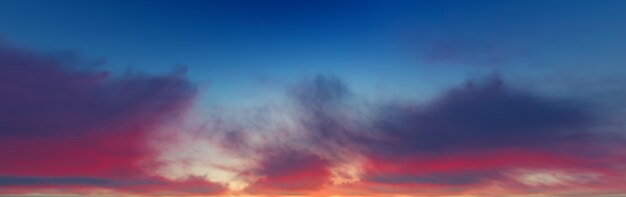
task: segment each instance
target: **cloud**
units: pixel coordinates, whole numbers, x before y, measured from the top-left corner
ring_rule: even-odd
[[[418,175],[394,174],[384,174],[376,176],[372,176],[367,178],[365,178],[374,182],[390,184],[400,184],[411,183],[441,185],[465,185],[482,182],[480,181],[489,175],[478,173],[460,173],[456,174],[438,173],[432,173],[428,174]]]
[[[621,162],[626,158],[621,149],[624,136],[597,131],[599,111],[583,100],[542,96],[533,91],[513,86],[497,75],[471,80],[444,91],[438,96],[426,101],[364,101],[337,77],[321,75],[305,78],[286,89],[287,102],[232,113],[223,109],[212,114],[200,129],[188,133],[179,141],[174,140],[170,154],[182,159],[168,168],[184,172],[192,171],[199,176],[206,174],[225,174],[222,180],[237,192],[253,195],[296,195],[355,194],[388,195],[421,194],[435,196],[465,194],[475,194],[499,187],[494,193],[507,194],[543,193],[558,192],[573,186],[586,189],[591,193],[601,190],[619,190],[624,183]],[[557,184],[529,184],[528,179],[544,175],[518,172],[580,172],[594,177],[594,182],[572,181],[572,177],[586,177],[578,174],[557,174],[567,180],[567,187]],[[603,188],[597,190],[596,184],[602,184]],[[206,158],[223,158],[215,161]]]
[[[319,189],[328,182],[330,176],[329,165],[327,161],[319,156],[306,152],[289,149],[275,149],[273,150],[266,150],[264,156],[256,168],[251,173],[255,174],[260,177],[252,186],[246,189],[248,192],[256,194],[267,193],[276,193],[281,194],[310,192]]]
[[[497,184],[511,192],[523,193],[533,191],[540,192],[550,191],[556,187],[532,187],[520,182],[523,178],[509,176],[510,172],[521,169],[540,170],[545,169],[585,171],[608,179],[599,178],[598,182],[614,182],[619,168],[613,161],[623,159],[624,155],[618,151],[624,136],[595,131],[597,121],[592,106],[579,100],[543,97],[531,91],[510,86],[498,74],[470,81],[447,91],[427,102],[403,102],[370,103],[366,107],[355,105],[359,100],[340,79],[330,76],[318,76],[303,80],[287,91],[294,104],[297,136],[274,133],[271,144],[279,143],[288,154],[276,158],[272,157],[272,151],[259,153],[272,162],[263,159],[259,164],[266,167],[280,166],[282,177],[297,177],[301,171],[331,171],[341,165],[350,164],[355,168],[360,169],[354,182],[347,185],[359,185],[358,190],[376,193],[425,193],[431,195],[448,195],[474,191],[478,188],[487,188]],[[319,173],[308,174],[297,181],[312,181],[316,183],[326,183],[321,189],[329,187],[333,174]],[[270,184],[259,181],[250,188]],[[268,171],[259,170],[258,174],[273,175]],[[366,162],[349,163],[364,157]],[[581,187],[592,183],[586,182],[576,182]],[[285,186],[281,191],[294,191]],[[307,166],[320,166],[317,168],[303,169]],[[303,159],[312,157],[320,160]],[[273,166],[272,161],[281,164]]]
[[[28,177],[20,176],[16,177],[4,176],[0,176],[0,188],[4,187],[8,187],[7,191],[12,191],[11,194],[27,194],[39,189],[52,188],[64,190],[77,190],[75,191],[94,189],[112,189],[119,194],[129,193],[143,195],[211,195],[223,193],[225,189],[221,185],[209,182],[202,177],[190,177],[179,180],[170,180],[158,177],[144,177],[140,179],[116,179],[85,177]]]
[[[301,131],[304,136],[306,145],[314,146],[315,150],[327,157],[332,157],[332,161],[348,156],[342,153],[352,154],[361,144],[367,140],[368,136],[364,135],[366,133],[358,132],[362,123],[357,117],[359,112],[352,104],[355,100],[354,96],[347,86],[337,77],[330,75],[319,75],[312,78],[304,79],[288,90],[290,98],[295,104],[296,114],[296,120],[302,128]]]
[[[534,95],[529,92],[508,87],[499,77],[494,76],[482,82],[470,81],[460,87],[450,90],[429,103],[420,105],[400,103],[382,107],[373,125],[388,139],[383,140],[381,147],[377,151],[386,151],[387,154],[438,153],[505,148],[553,148],[562,145],[584,143],[592,134],[588,130],[593,119],[583,104],[568,100],[542,98]]]
[[[147,136],[161,125],[174,121],[184,113],[193,100],[197,88],[181,74],[177,73],[159,76],[154,76],[137,73],[127,73],[121,76],[114,76],[91,67],[75,55],[62,57],[42,55],[22,49],[5,46],[0,46],[0,126],[0,183],[3,187],[23,185],[53,188],[65,185],[83,185],[93,187],[103,187],[122,190],[125,186],[148,187],[155,184],[167,189],[172,182],[172,189],[178,189],[174,181],[165,180],[150,172],[158,163],[154,161],[154,150],[148,147],[146,141]],[[208,188],[217,188],[215,184],[206,182]]]
[[[522,179],[504,176],[508,171],[520,169],[550,169],[588,171],[593,174],[603,174],[609,176],[617,172],[612,160],[625,157],[618,151],[624,135],[594,131],[596,120],[589,105],[579,101],[542,97],[527,91],[511,87],[498,76],[494,75],[480,80],[470,80],[458,87],[450,89],[427,103],[394,103],[380,105],[371,123],[372,129],[379,134],[377,139],[371,140],[364,146],[368,147],[364,154],[370,159],[364,182],[387,185],[408,184],[416,188],[431,186],[438,186],[445,195],[451,189],[460,192],[488,186],[494,182],[507,185],[512,192],[523,187],[525,192],[536,188],[511,184]]]

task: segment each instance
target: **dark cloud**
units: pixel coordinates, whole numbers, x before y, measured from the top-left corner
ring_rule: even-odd
[[[0,183],[1,187],[18,186],[32,186],[52,188],[75,185],[82,185],[94,187],[104,187],[123,190],[127,187],[147,188],[156,185],[160,188],[179,189],[178,184],[162,178],[152,176],[150,170],[159,165],[154,159],[154,152],[147,146],[146,137],[161,125],[178,119],[181,114],[185,112],[195,95],[196,87],[185,78],[182,73],[154,76],[137,73],[129,73],[119,76],[112,76],[105,72],[98,71],[76,55],[51,56],[39,54],[22,49],[0,46],[0,119]],[[197,187],[206,186],[212,188],[219,188],[214,183],[194,181]]]
[[[207,195],[218,194],[224,192],[224,188],[214,183],[208,182],[201,177],[189,177],[185,179],[177,180],[168,180],[156,177],[146,177],[142,179],[114,179],[87,177],[22,177],[0,176],[0,187],[10,187],[14,186],[33,189],[38,188],[65,188],[69,187],[98,188],[109,188],[119,190],[126,192],[141,194],[162,195],[170,194],[179,195],[194,195],[203,194]]]
[[[290,95],[298,112],[298,120],[307,141],[316,151],[329,152],[344,150],[390,154],[438,153],[507,148],[554,148],[562,145],[581,144],[599,139],[600,134],[592,133],[590,127],[595,121],[589,106],[579,101],[538,96],[531,92],[511,87],[496,75],[476,80],[468,80],[465,84],[447,91],[430,101],[425,103],[398,102],[392,103],[380,103],[369,107],[376,110],[365,111],[352,103],[359,102],[343,82],[335,77],[321,75],[314,78],[302,81],[290,89]],[[374,117],[369,120],[362,117]],[[366,116],[359,113],[368,113]]]
[[[257,167],[252,173],[262,177],[246,190],[250,192],[257,193],[295,193],[309,191],[313,191],[320,188],[327,183],[330,176],[328,161],[321,157],[309,152],[290,149],[274,149],[263,151],[263,156]]]
[[[254,151],[261,159],[256,162],[257,168],[249,173],[262,177],[248,188],[248,192],[285,193],[293,194],[317,189],[330,182],[332,168],[338,165],[349,163],[359,155],[367,159],[362,178],[364,183],[391,185],[413,185],[417,187],[432,186],[445,189],[466,190],[470,186],[480,185],[493,180],[505,180],[502,175],[506,170],[529,167],[562,167],[575,168],[591,165],[579,160],[585,160],[580,152],[600,151],[597,145],[608,141],[591,131],[595,120],[588,105],[572,100],[540,97],[532,92],[509,86],[497,75],[475,80],[470,80],[458,87],[449,90],[427,102],[405,102],[380,103],[364,106],[355,105],[359,100],[340,79],[333,76],[321,75],[299,81],[287,91],[296,112],[297,135],[275,132],[266,137],[267,143],[256,147],[248,142],[248,132],[227,133],[222,139],[226,139],[240,147],[248,147],[237,151]]]
[[[0,92],[3,96],[0,100],[0,135],[7,137],[50,137],[83,135],[98,130],[102,132],[107,131],[118,131],[123,129],[113,129],[99,130],[98,128],[115,126],[128,119],[134,120],[123,123],[126,128],[139,126],[144,121],[148,124],[166,116],[163,112],[167,112],[177,108],[194,95],[195,88],[179,75],[149,76],[137,73],[131,73],[118,77],[110,77],[107,72],[74,69],[75,66],[65,64],[68,60],[34,54],[24,50],[2,47],[0,51]]]
[[[371,124],[373,130],[379,134],[377,139],[367,141],[365,154],[371,163],[365,174],[364,182],[369,183],[392,185],[412,184],[418,186],[436,186],[442,190],[453,189],[459,192],[497,182],[508,185],[513,190],[530,190],[531,186],[521,186],[516,177],[502,176],[513,169],[573,169],[606,177],[612,177],[616,166],[612,161],[624,156],[618,151],[624,138],[621,134],[597,132],[597,117],[592,105],[579,101],[564,99],[543,97],[529,91],[512,87],[496,75],[476,80],[468,80],[465,84],[447,91],[430,101],[423,103],[397,103],[380,105]]]
[[[303,139],[293,139],[287,147],[306,147],[292,153],[302,155],[317,155],[325,160],[326,165],[319,165],[328,169],[334,165],[354,159],[353,155],[361,155],[368,160],[363,176],[363,183],[379,185],[412,185],[416,187],[430,187],[459,192],[494,181],[512,182],[511,178],[503,176],[508,170],[523,168],[552,168],[585,169],[600,173],[605,173],[598,169],[612,168],[610,163],[589,161],[590,156],[611,160],[616,155],[600,154],[604,151],[613,151],[621,136],[594,131],[596,120],[592,106],[581,101],[568,99],[543,97],[531,91],[510,86],[497,75],[471,80],[459,86],[446,91],[441,95],[423,103],[405,101],[373,104],[364,109],[352,104],[358,101],[342,81],[332,76],[320,76],[304,80],[292,87],[289,92],[297,110],[297,117]],[[303,166],[302,160],[280,159],[269,159],[282,164],[280,169],[294,169],[286,166]],[[326,175],[315,177],[308,177],[304,180],[330,179]],[[286,170],[282,173],[295,175],[297,171]],[[612,144],[609,149],[603,148],[606,144]]]
[[[14,177],[0,176],[0,186],[21,186],[44,185],[88,185],[104,187],[108,187],[114,184],[119,183],[114,181],[106,179],[86,177]]]
[[[587,128],[593,120],[584,105],[572,101],[564,100],[543,98],[522,90],[518,90],[508,86],[498,77],[494,77],[481,82],[469,81],[461,87],[450,90],[430,103],[423,105],[413,105],[399,104],[383,107],[374,124],[387,138],[380,149],[389,153],[405,153],[426,152],[437,153],[484,149],[510,148],[514,147],[523,148],[548,148],[570,143],[582,143],[590,134]]]
[[[480,183],[488,178],[492,178],[496,176],[493,172],[489,172],[485,173],[481,172],[472,172],[450,173],[429,173],[417,175],[405,174],[389,174],[371,175],[365,178],[366,180],[379,183],[392,184],[425,184],[436,185],[453,186],[460,185],[462,186]]]

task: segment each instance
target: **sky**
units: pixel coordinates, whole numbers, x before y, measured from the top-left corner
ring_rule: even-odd
[[[215,0],[209,1],[117,0],[1,0],[0,5],[0,196],[235,196],[240,197],[307,196],[350,197],[483,196],[540,197],[563,196],[626,196],[626,75],[626,1],[550,0],[473,1],[355,0],[263,0]]]

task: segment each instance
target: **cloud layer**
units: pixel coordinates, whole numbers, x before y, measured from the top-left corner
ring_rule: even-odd
[[[561,194],[573,190],[589,193],[626,193],[624,134],[603,132],[600,112],[591,104],[577,99],[545,97],[531,90],[513,86],[497,75],[469,80],[426,101],[372,101],[361,98],[337,77],[322,75],[306,78],[286,88],[286,102],[232,116],[223,111],[204,118],[190,111],[196,98],[197,87],[180,72],[158,76],[134,73],[117,76],[88,67],[78,58],[63,58],[38,54],[26,50],[2,46],[0,50],[0,175],[0,194],[24,194],[44,191],[50,193],[93,194],[100,190],[114,194],[160,195],[347,195],[445,195]],[[188,118],[201,120],[200,127]],[[243,187],[234,189],[235,182]]]
[[[56,188],[82,186],[132,192],[143,194],[155,192],[176,193],[213,193],[222,191],[219,185],[195,178],[176,180],[168,180],[151,173],[151,169],[160,164],[154,162],[154,151],[147,146],[145,139],[155,129],[165,122],[173,120],[187,109],[195,94],[196,88],[180,74],[174,74],[162,76],[151,76],[138,73],[128,73],[122,76],[112,77],[107,73],[86,68],[82,65],[77,65],[81,60],[42,55],[21,49],[4,46],[0,46],[0,137],[0,192],[27,193],[33,188]]]
[[[321,195],[318,191],[337,190],[350,194],[361,192],[386,195],[397,194],[450,195],[461,194],[474,194],[487,191],[504,194],[545,193],[566,192],[565,188],[575,187],[579,189],[593,191],[597,187],[610,187],[612,191],[623,191],[624,182],[621,161],[624,161],[623,135],[598,131],[597,117],[591,104],[572,99],[543,97],[531,91],[512,87],[497,75],[467,81],[426,102],[362,102],[339,78],[321,75],[305,79],[288,89],[287,94],[292,101],[292,116],[287,121],[298,126],[278,129],[282,131],[266,134],[264,143],[252,143],[245,145],[247,149],[234,151],[254,152],[264,159],[256,161],[255,175],[262,178],[251,182],[254,193],[285,194]],[[237,139],[246,139],[259,134],[254,131],[240,132]],[[247,141],[235,140],[235,144],[246,144]],[[489,188],[501,188],[497,191],[490,191]],[[222,141],[229,138],[218,138]]]

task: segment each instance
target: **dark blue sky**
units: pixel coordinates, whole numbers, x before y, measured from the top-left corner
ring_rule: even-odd
[[[591,4],[587,1],[351,1],[163,1],[27,1],[0,1],[0,36],[13,43],[45,51],[53,51],[61,49],[73,50],[93,59],[107,59],[109,70],[123,70],[130,66],[137,70],[160,73],[167,72],[178,64],[188,65],[192,79],[202,82],[210,81],[213,89],[231,97],[240,97],[258,90],[258,81],[275,82],[292,77],[320,73],[332,73],[352,82],[363,94],[398,94],[405,96],[427,95],[443,86],[454,84],[470,75],[478,75],[488,72],[500,72],[506,75],[514,75],[524,81],[553,77],[553,70],[569,69],[567,75],[599,75],[610,74],[622,67],[626,48],[625,1],[602,1]],[[401,86],[406,83],[412,84],[413,92]]]

